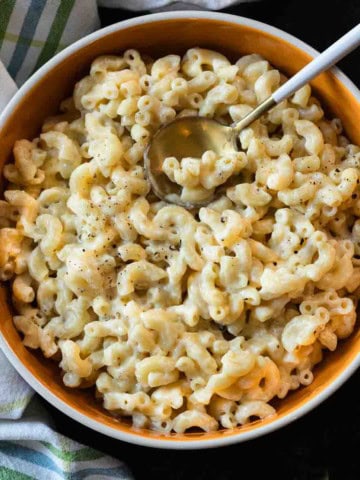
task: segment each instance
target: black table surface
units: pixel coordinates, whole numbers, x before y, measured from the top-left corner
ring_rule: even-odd
[[[282,429],[255,440],[223,448],[195,451],[169,451],[135,446],[112,439],[92,431],[72,420],[52,407],[44,401],[44,405],[51,413],[58,431],[80,442],[101,450],[126,462],[137,479],[177,480],[270,479],[307,480],[360,480],[360,371],[357,371],[340,389],[313,411]],[[360,0],[266,0],[254,3],[246,3],[227,8],[224,12],[251,18],[269,23],[294,35],[321,51],[360,21]],[[345,73],[360,87],[360,48],[339,64]],[[136,16],[134,12],[101,8],[100,13],[103,26]]]

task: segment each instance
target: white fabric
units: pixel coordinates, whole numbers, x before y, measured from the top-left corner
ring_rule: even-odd
[[[15,83],[8,73],[1,61],[0,62],[0,113],[4,108],[16,92],[17,91],[17,87]],[[1,397],[1,391],[0,394]]]
[[[99,6],[114,8],[121,8],[135,11],[148,10],[163,8],[175,3],[179,4],[188,5],[193,7],[198,7],[211,10],[219,10],[235,4],[257,1],[255,0],[189,0],[181,2],[170,0],[98,0]]]

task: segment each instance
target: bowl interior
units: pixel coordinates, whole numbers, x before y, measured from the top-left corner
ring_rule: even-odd
[[[99,55],[119,53],[128,48],[134,48],[155,57],[170,53],[183,53],[188,48],[199,46],[218,50],[235,60],[242,55],[250,53],[259,53],[287,75],[292,75],[311,60],[311,56],[289,42],[263,31],[247,26],[214,19],[190,18],[160,20],[149,23],[144,23],[121,30],[111,32],[70,54],[52,69],[44,74],[31,89],[16,105],[0,133],[0,168],[12,157],[11,151],[15,140],[22,138],[32,138],[37,135],[45,118],[57,112],[60,101],[70,94],[76,81],[86,75],[91,61]],[[107,426],[115,430],[135,436],[162,439],[167,442],[174,440],[184,440],[188,441],[238,435],[275,421],[288,415],[318,395],[338,378],[356,358],[360,349],[360,333],[359,328],[346,342],[341,342],[336,352],[327,355],[323,363],[317,368],[314,382],[309,386],[294,392],[277,404],[277,414],[275,418],[251,424],[234,430],[207,434],[194,433],[165,436],[154,432],[134,430],[125,421],[116,419],[107,413],[95,399],[93,391],[67,389],[63,385],[57,365],[38,354],[26,349],[13,325],[7,290],[3,286],[0,290],[0,331],[9,348],[37,381],[75,411]],[[333,73],[326,73],[319,76],[311,85],[326,107],[329,114],[341,118],[347,134],[354,143],[360,144],[360,105],[354,96]]]

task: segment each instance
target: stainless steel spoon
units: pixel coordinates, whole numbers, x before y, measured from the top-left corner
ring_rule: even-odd
[[[225,126],[213,119],[197,116],[178,118],[159,129],[145,151],[144,162],[146,173],[156,196],[168,202],[177,204],[190,209],[206,205],[212,201],[216,192],[204,202],[183,202],[180,197],[182,187],[171,181],[162,170],[163,161],[168,157],[175,157],[179,160],[185,157],[200,158],[205,151],[212,150],[220,156],[238,150],[236,139],[240,131],[249,125],[277,104],[290,96],[320,73],[328,69],[347,54],[356,48],[360,43],[360,23],[308,64],[294,76],[281,86],[269,97],[236,124],[232,126]],[[224,189],[225,184],[217,188]]]

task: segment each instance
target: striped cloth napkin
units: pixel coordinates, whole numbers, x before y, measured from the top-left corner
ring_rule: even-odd
[[[131,479],[132,475],[123,463],[98,451],[75,442],[56,432],[51,426],[51,420],[32,390],[15,371],[0,350],[0,480],[52,480],[69,479],[74,480]],[[66,46],[100,27],[96,0],[0,0],[0,110],[16,91],[16,85],[20,86],[34,71]],[[255,0],[190,0],[184,3],[167,0],[103,0],[98,2],[100,6],[127,8],[134,11],[141,10],[192,8],[202,8],[219,9],[243,1],[257,1]]]
[[[20,85],[36,70],[63,48],[100,27],[96,4],[95,0],[0,0],[0,58],[13,79]]]
[[[129,480],[133,478],[129,470],[123,463],[89,447],[80,444],[56,432],[51,426],[51,420],[36,396],[34,398],[30,388],[8,363],[0,351],[0,367],[1,371],[0,388],[0,480],[59,480],[63,479],[80,480],[120,479]]]

